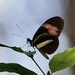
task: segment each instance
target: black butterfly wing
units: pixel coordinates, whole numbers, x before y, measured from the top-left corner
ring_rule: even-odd
[[[60,34],[63,28],[64,24],[64,23],[63,19],[57,16],[55,17],[53,17],[44,22],[40,27],[35,34],[33,38],[33,40],[37,38],[35,37],[38,37],[40,34],[47,33],[54,35],[58,37]],[[55,34],[51,32],[55,30],[56,30],[57,34],[55,32]]]
[[[59,42],[58,38],[62,30],[64,25],[64,21],[59,17],[54,17],[47,20],[47,21],[43,23],[39,29],[37,31],[34,36],[32,40],[35,47],[41,52],[44,57],[48,59],[48,55],[47,57],[46,52],[47,54],[51,54],[55,52],[58,47],[59,43]]]
[[[45,58],[49,59],[47,55],[45,54],[51,54],[55,52],[58,47],[59,43],[58,37],[51,35],[48,33],[44,33],[40,35],[35,39],[37,40],[34,40],[34,44],[35,46],[41,53]]]

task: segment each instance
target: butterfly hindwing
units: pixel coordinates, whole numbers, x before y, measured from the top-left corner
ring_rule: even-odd
[[[59,44],[59,42],[58,37],[50,35],[49,33],[44,33],[40,35],[35,39],[37,40],[34,40],[34,44],[36,48],[40,51],[43,56],[48,59],[48,56],[45,54],[50,54],[54,53],[57,48]]]

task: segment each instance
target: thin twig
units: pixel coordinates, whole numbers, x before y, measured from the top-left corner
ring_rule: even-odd
[[[38,64],[37,63],[33,58],[31,58],[40,70],[43,74],[44,75],[45,75],[45,74]]]
[[[49,74],[52,75],[52,74],[53,73]]]

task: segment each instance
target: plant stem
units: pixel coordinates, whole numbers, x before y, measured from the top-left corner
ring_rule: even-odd
[[[53,73],[49,74],[52,75],[52,74]]]
[[[31,58],[40,70],[43,74],[44,75],[45,75],[45,74],[38,64],[37,63],[33,58]]]

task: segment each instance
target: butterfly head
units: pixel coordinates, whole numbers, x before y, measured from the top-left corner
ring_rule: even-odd
[[[33,46],[33,43],[31,39],[29,38],[27,38],[27,43],[30,43],[31,46]]]

